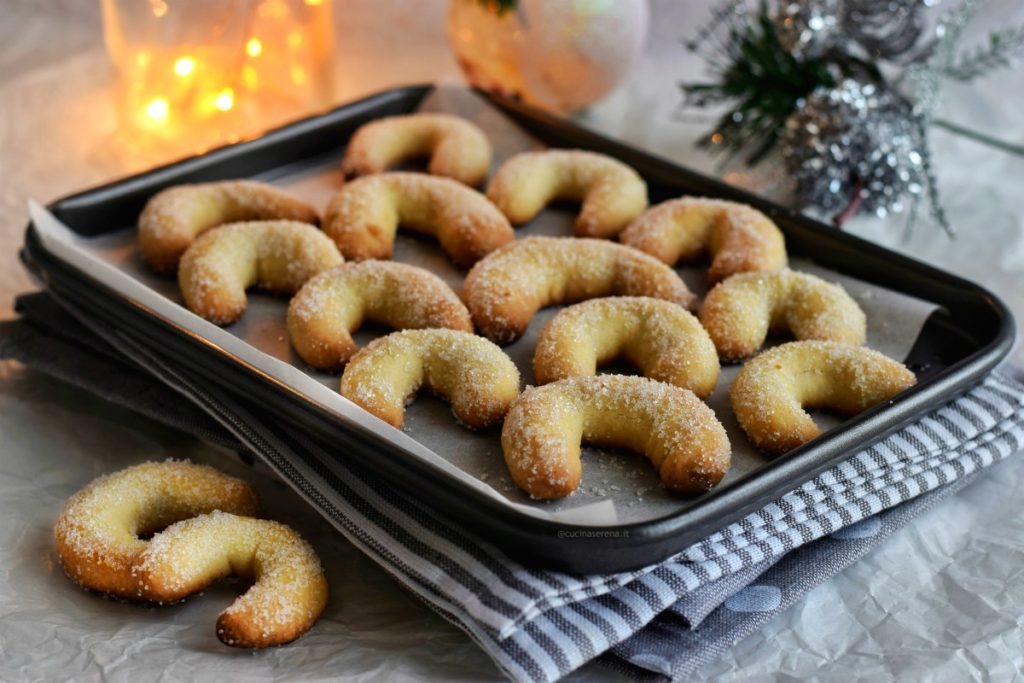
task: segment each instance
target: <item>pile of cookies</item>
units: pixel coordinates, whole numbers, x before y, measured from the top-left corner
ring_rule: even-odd
[[[767,216],[749,206],[716,199],[682,197],[648,208],[646,183],[632,168],[611,157],[587,151],[554,149],[516,154],[500,166],[483,194],[474,189],[488,176],[492,153],[487,137],[472,122],[443,114],[416,114],[376,120],[353,135],[342,166],[349,179],[330,201],[321,222],[315,209],[273,187],[245,180],[172,187],[153,197],[138,220],[142,257],[158,272],[176,272],[187,308],[216,324],[230,324],[243,316],[249,287],[290,295],[287,329],[296,353],[313,368],[341,372],[341,395],[399,429],[407,402],[422,387],[450,401],[456,418],[471,430],[502,426],[501,443],[514,483],[536,499],[557,499],[573,493],[581,479],[581,444],[626,448],[646,454],[668,489],[699,494],[720,482],[730,466],[731,448],[724,427],[703,400],[716,388],[721,362],[746,362],[729,390],[734,412],[753,445],[769,453],[782,453],[813,439],[821,432],[805,409],[828,408],[849,416],[890,398],[916,383],[912,371],[864,346],[866,323],[861,307],[838,285],[788,268],[783,234]],[[455,264],[468,269],[460,296],[427,270],[389,261],[399,227],[432,236]],[[532,360],[537,385],[520,393],[519,371],[501,348],[522,336],[539,309],[566,304],[542,331]],[[556,199],[580,202],[574,237],[516,237],[512,226],[528,222]],[[708,254],[710,291],[700,305],[673,268]],[[351,336],[367,319],[398,330],[359,349]],[[643,376],[597,375],[598,367],[619,357],[634,365]],[[429,157],[429,174],[388,171],[396,165],[421,155]],[[756,355],[771,332],[788,332],[798,340]]]
[[[227,645],[246,648],[262,648],[287,643],[301,636],[317,621],[328,601],[328,584],[315,550],[296,532],[283,524],[257,517],[260,506],[254,489],[246,482],[206,466],[183,461],[146,462],[96,479],[67,501],[53,532],[59,560],[67,575],[84,588],[119,599],[161,605],[175,603],[199,593],[216,580],[231,575],[251,580],[252,585],[217,618],[216,634]]]

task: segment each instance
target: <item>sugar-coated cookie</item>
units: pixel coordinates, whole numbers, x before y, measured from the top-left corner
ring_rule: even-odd
[[[642,178],[629,166],[609,156],[582,150],[553,149],[518,154],[507,160],[498,170],[488,186],[487,195],[514,224],[527,223],[552,201],[564,199],[581,201],[582,206],[576,222],[575,235],[585,237],[613,238],[647,207],[647,187]]]
[[[564,308],[542,329],[533,357],[534,375],[539,385],[570,377],[596,374],[597,366],[619,357],[624,358],[648,377],[691,390],[700,398],[708,396],[716,385],[720,368],[715,346],[695,316],[677,304],[648,297],[609,297],[589,300]]]
[[[350,360],[342,376],[340,391],[344,397],[397,428],[402,428],[406,403],[422,386],[450,402],[454,414],[463,425],[472,429],[483,429],[500,423],[519,390],[519,373],[514,363],[500,348],[483,338],[467,332],[444,329],[425,329],[396,332],[371,342]]]
[[[416,113],[377,119],[361,126],[350,139],[343,163],[343,172],[349,175],[363,175],[383,172],[396,165],[417,157],[429,157],[429,170],[431,174],[448,177],[470,186],[478,186],[484,181],[489,170],[492,153],[490,143],[481,129],[470,121],[457,116],[434,113]]]
[[[730,399],[737,418],[752,443],[768,453],[784,453],[819,436],[822,432],[805,409],[826,407],[849,417],[887,400],[916,384],[915,375],[902,364],[866,347],[827,341],[797,341],[774,347],[746,362],[730,387]]]
[[[351,335],[366,320],[384,324],[394,329],[445,328],[473,332],[472,323],[467,309],[454,292],[439,277],[424,269],[401,263],[372,260],[346,263],[319,274],[307,282],[291,300],[288,311],[287,325],[292,345],[305,362],[318,369],[340,370],[358,348]]]
[[[866,317],[856,301],[839,285],[810,274],[785,269],[780,271],[745,273],[732,276],[713,288],[700,307],[699,317],[715,344],[722,360],[738,360],[754,354],[763,345],[770,331],[789,331],[797,340],[823,340],[863,345],[866,334]]]
[[[175,272],[182,255],[199,234],[214,227],[228,223],[257,220],[292,220],[317,225],[320,219],[315,209],[287,192],[266,183],[244,180],[232,180],[174,186],[161,191],[150,199],[139,217],[138,226],[139,248],[146,263],[158,272]]]
[[[178,274],[179,286],[187,307],[192,311],[216,324],[225,325],[237,321],[243,314],[247,305],[246,289],[254,286],[273,293],[294,294],[308,279],[321,272],[340,264],[344,260],[329,237],[312,225],[293,221],[254,221],[221,226],[202,234],[188,249],[182,259]]]
[[[168,460],[141,464],[95,479],[67,502],[55,526],[55,540],[59,559],[68,576],[84,587],[123,599],[146,599],[139,589],[133,569],[149,543],[140,537],[160,530],[175,522],[218,509],[244,515],[257,515],[259,506],[255,492],[247,483],[206,466],[183,461]]]
[[[276,522],[217,511],[175,523],[154,537],[144,552],[135,573],[141,589],[150,600],[163,603],[178,601],[205,588],[220,577],[237,576],[252,580],[253,584],[217,617],[216,630],[218,638],[227,645],[245,648],[262,648],[289,643],[310,629],[326,607],[329,586],[314,549],[292,529]]]
[[[607,240],[576,238],[533,237],[516,241],[490,254],[471,269],[464,283],[463,296],[478,332],[499,344],[508,344],[523,334],[537,311],[547,306],[613,295],[646,296],[667,300],[685,306],[692,304],[693,295],[672,269],[642,252]]]
[[[331,200],[325,213],[324,230],[337,244],[343,255],[349,260],[390,259],[396,234],[399,226],[436,238],[445,252],[458,266],[469,266],[485,255],[514,239],[514,232],[508,221],[486,197],[472,189],[451,179],[415,173],[391,172],[361,177],[344,185]]]
[[[713,284],[736,273],[780,269],[787,265],[787,257],[783,234],[772,220],[752,207],[731,201],[696,197],[685,197],[664,202],[651,208],[629,225],[620,236],[621,242],[652,255],[670,266],[693,259],[707,252],[712,257],[707,279]]]
[[[725,476],[731,461],[731,449],[725,430],[711,409],[689,390],[642,377],[615,375],[597,375],[571,378],[528,389],[514,402],[506,418],[501,438],[506,464],[514,482],[534,499],[556,499],[570,495],[578,486],[582,478],[581,444],[628,449],[646,454],[668,489],[684,493],[701,493],[713,487]]]

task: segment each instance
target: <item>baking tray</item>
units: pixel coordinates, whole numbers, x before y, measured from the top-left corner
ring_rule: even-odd
[[[919,384],[896,398],[839,424],[812,442],[750,470],[699,498],[683,499],[677,511],[644,522],[601,525],[568,523],[541,518],[510,506],[444,473],[376,433],[326,411],[278,380],[239,360],[191,331],[169,323],[47,251],[32,223],[27,227],[23,260],[55,291],[97,313],[138,340],[179,357],[182,362],[247,401],[258,403],[318,440],[332,445],[336,456],[370,472],[443,515],[463,523],[523,562],[578,572],[603,572],[637,568],[663,559],[766,504],[966,388],[1005,356],[1013,343],[1014,327],[1008,310],[995,296],[974,284],[846,234],[750,194],[504,98],[487,95],[493,105],[548,146],[586,148],[615,156],[637,169],[648,183],[651,204],[683,194],[714,196],[749,203],[771,216],[785,233],[789,253],[836,272],[934,303],[940,307],[928,317],[905,361],[918,373]],[[429,85],[391,90],[269,132],[258,139],[232,145],[58,200],[48,208],[77,235],[94,238],[134,222],[146,200],[161,188],[178,183],[263,175],[272,170],[299,166],[311,160],[340,157],[350,133],[370,119],[413,111],[435,88]]]

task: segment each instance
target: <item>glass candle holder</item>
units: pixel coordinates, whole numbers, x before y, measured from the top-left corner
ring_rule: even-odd
[[[322,107],[331,101],[332,0],[101,0],[106,47],[119,73],[121,126],[142,144],[170,143],[176,148],[201,150],[219,143],[236,141]]]

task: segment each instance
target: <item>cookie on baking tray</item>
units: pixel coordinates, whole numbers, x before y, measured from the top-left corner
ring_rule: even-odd
[[[784,453],[819,436],[822,432],[805,409],[826,408],[847,416],[855,415],[894,396],[916,384],[915,374],[901,363],[867,347],[828,341],[797,341],[774,347],[749,360],[741,369],[730,387],[730,399],[736,417],[752,443],[761,450],[771,453]]]
[[[461,424],[471,429],[483,429],[500,424],[519,389],[519,372],[512,360],[495,344],[472,333],[446,329],[426,329],[395,332],[372,342],[351,358],[342,375],[340,389],[343,396],[396,428],[403,427],[405,407],[411,397],[423,387],[450,402],[454,414]]]
[[[405,172],[390,172],[360,177],[344,185],[331,200],[326,210],[323,229],[336,242],[343,255],[349,260],[390,259],[397,230],[401,227],[434,237],[448,256],[459,266],[470,266],[482,257],[514,239],[513,229],[502,213],[483,195],[464,185],[448,178]]]
[[[647,187],[642,178],[629,166],[610,156],[583,150],[550,149],[517,154],[505,161],[495,174],[487,188],[487,195],[513,224],[530,222],[549,202],[565,199],[580,201],[582,205],[575,226],[576,236],[608,238],[614,237],[632,220],[641,214],[647,206]]]
[[[569,496],[578,486],[582,478],[581,444],[629,449],[646,455],[669,490],[685,493],[701,493],[713,487],[725,476],[731,462],[731,448],[724,428],[710,408],[688,390],[648,378],[618,375],[599,375],[575,377],[528,389],[514,401],[505,420],[501,438],[505,461],[513,481],[533,498],[547,500]]]
[[[243,314],[247,306],[246,290],[254,286],[272,293],[293,294],[314,275],[340,264],[344,260],[329,237],[313,225],[292,221],[252,221],[221,226],[204,233],[191,245],[182,257],[178,275],[179,286],[187,307],[204,318],[219,325],[226,325],[237,321]]]
[[[471,269],[463,284],[463,296],[478,332],[499,344],[508,344],[522,335],[538,310],[551,305],[614,295],[655,297],[685,306],[690,305],[695,297],[672,269],[640,251],[606,240],[579,238],[532,237],[513,242],[485,257]]]
[[[745,273],[734,275],[715,286],[702,303],[699,313],[700,320],[710,335],[722,359],[732,361],[752,356],[764,343],[770,331],[786,330],[798,340],[826,340],[858,345],[864,343],[866,335],[866,317],[857,302],[839,285],[810,274],[784,269],[778,271]]]
[[[429,157],[428,171],[432,174],[447,177],[473,187],[480,185],[486,177],[490,167],[492,152],[488,139],[480,128],[466,119],[453,115],[434,113],[415,113],[378,119],[362,125],[350,139],[342,164],[343,172],[351,176],[381,173],[394,166],[418,157]]]
[[[678,304],[649,297],[606,297],[586,301],[563,308],[541,331],[533,356],[534,375],[539,385],[570,377],[596,374],[597,366],[621,356],[648,377],[691,390],[699,397],[704,399],[715,389],[720,369],[718,357],[714,344],[696,317]]]
[[[303,360],[315,368],[334,371],[341,369],[358,348],[351,335],[366,320],[384,324],[395,329],[446,328],[472,332],[473,328],[468,310],[453,291],[439,277],[424,269],[401,263],[371,260],[355,263],[349,262],[319,274],[307,282],[291,300],[287,316],[287,325],[291,343]]]
[[[199,235],[209,229],[228,223],[259,220],[283,220],[296,221],[318,225],[319,217],[315,209],[285,191],[265,183],[248,180],[230,180],[205,183],[177,185],[163,190],[152,197],[145,206],[138,220],[138,238],[140,251],[147,264],[157,272],[172,273],[177,269],[181,256]]]
[[[658,204],[630,223],[620,236],[621,242],[652,255],[670,266],[690,261],[707,252],[711,258],[708,279],[711,285],[739,272],[774,270],[786,267],[787,257],[783,233],[767,216],[750,206],[730,201],[699,197],[683,197]]]

